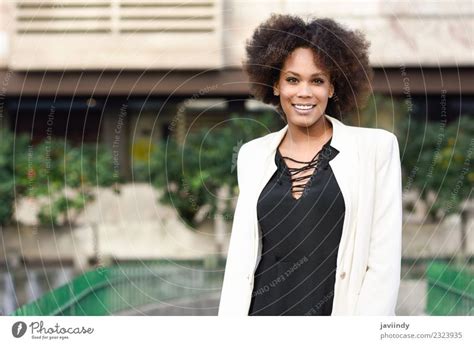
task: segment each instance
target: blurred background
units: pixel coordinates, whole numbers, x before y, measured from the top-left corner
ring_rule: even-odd
[[[160,0],[0,0],[0,315],[216,315],[236,197],[236,156],[242,143],[283,127],[273,109],[251,99],[247,80],[241,68],[245,43],[255,28],[273,12],[332,18],[364,33],[371,43],[370,57],[374,70],[373,93],[366,108],[341,118],[346,124],[387,129],[398,136],[402,161],[404,211],[402,280],[397,309],[397,315],[474,315],[473,259],[474,247],[473,159],[474,143],[474,10],[472,1],[413,1],[194,0],[182,1]]]

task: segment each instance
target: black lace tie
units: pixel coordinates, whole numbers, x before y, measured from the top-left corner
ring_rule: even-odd
[[[302,194],[305,190],[305,188],[312,175],[318,171],[321,162],[324,155],[321,155],[321,151],[326,148],[323,147],[313,158],[310,162],[299,161],[292,158],[280,155],[282,159],[287,159],[297,163],[303,164],[303,166],[296,168],[284,167],[283,171],[289,176],[292,183],[291,188],[292,194]],[[295,176],[303,172],[313,169],[314,167],[314,171],[305,175],[299,176]],[[282,183],[279,181],[280,185]]]

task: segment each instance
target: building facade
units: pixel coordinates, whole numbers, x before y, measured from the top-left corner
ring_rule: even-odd
[[[75,141],[102,142],[119,153],[121,174],[130,177],[130,164],[135,160],[146,160],[149,144],[175,133],[182,138],[190,130],[225,120],[231,113],[248,114],[259,110],[261,106],[250,100],[248,82],[241,68],[245,43],[257,25],[273,13],[297,14],[303,17],[331,17],[349,26],[363,31],[371,43],[370,57],[375,73],[373,85],[374,92],[404,100],[413,116],[436,120],[440,113],[440,98],[444,97],[449,118],[474,114],[474,59],[473,52],[474,10],[471,1],[442,2],[417,0],[408,2],[374,0],[370,1],[236,0],[195,0],[179,2],[169,0],[69,0],[2,0],[0,4],[0,125],[12,131],[30,133],[33,139],[39,141],[49,133]]]

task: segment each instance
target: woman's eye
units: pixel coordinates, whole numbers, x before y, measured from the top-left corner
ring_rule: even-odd
[[[324,80],[322,79],[316,79],[313,81],[317,84],[323,84],[324,82]]]
[[[297,82],[297,79],[292,77],[288,78],[286,80],[291,83],[296,82]]]

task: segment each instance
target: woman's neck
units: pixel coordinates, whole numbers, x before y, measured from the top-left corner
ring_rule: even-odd
[[[309,148],[317,146],[321,146],[328,141],[331,136],[333,131],[331,122],[323,115],[312,127],[302,127],[294,126],[289,123],[288,126],[288,130],[285,136],[284,141],[286,141],[286,146],[290,148],[299,148],[303,149],[308,147]]]

